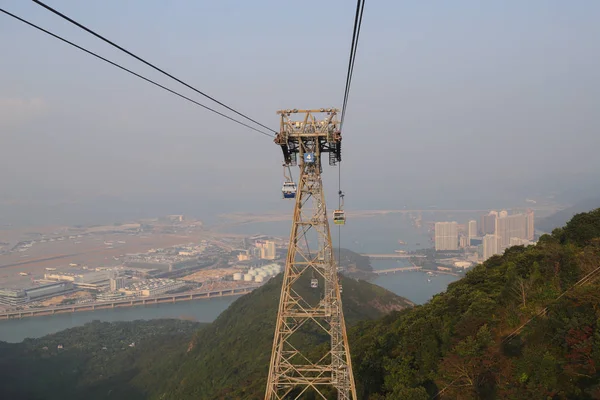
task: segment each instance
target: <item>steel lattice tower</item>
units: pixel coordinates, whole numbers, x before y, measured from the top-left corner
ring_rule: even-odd
[[[334,165],[341,160],[341,137],[337,118],[338,109],[321,109],[317,110],[289,110],[277,111],[281,116],[281,129],[274,141],[282,148],[286,165],[299,165],[300,172],[295,203],[294,214],[280,299],[265,400],[286,399],[298,399],[310,392],[316,393],[318,398],[328,399],[332,398],[357,400],[341,300],[341,294],[326,208],[321,174],[322,170],[321,155],[329,153],[329,164]],[[316,352],[319,347],[296,339],[300,332],[309,332],[313,335],[327,336],[330,340],[330,345],[323,353]],[[323,113],[327,117],[318,121],[313,114]],[[304,117],[299,120],[292,120],[292,117]]]

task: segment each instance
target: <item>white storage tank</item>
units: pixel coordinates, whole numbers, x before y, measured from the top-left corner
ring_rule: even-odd
[[[258,276],[267,277],[269,274],[265,271],[260,271],[258,274]]]
[[[238,281],[242,280],[243,276],[241,273],[234,273],[233,275],[233,279],[234,281]]]
[[[255,277],[255,282],[264,282],[264,277],[259,275]]]
[[[250,269],[248,272],[249,275],[252,276],[256,276],[258,272],[256,272],[258,271],[254,269]]]
[[[245,274],[243,280],[247,282],[251,282],[253,280],[254,276],[249,274]]]

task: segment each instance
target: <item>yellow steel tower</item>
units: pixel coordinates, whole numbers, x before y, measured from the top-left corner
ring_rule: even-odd
[[[295,207],[277,319],[265,400],[286,399],[299,399],[311,392],[318,398],[329,399],[357,399],[341,300],[341,291],[331,238],[321,175],[322,169],[322,156],[327,153],[330,165],[334,165],[341,160],[341,139],[337,109],[301,110],[278,110],[281,120],[281,127],[275,141],[282,149],[286,165],[299,165],[300,173],[295,200]],[[312,338],[327,337],[331,345],[321,353]],[[297,340],[300,332],[309,333],[301,340]],[[317,120],[316,115],[325,117]]]

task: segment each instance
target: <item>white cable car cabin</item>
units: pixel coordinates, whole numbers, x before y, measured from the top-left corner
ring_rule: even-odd
[[[343,210],[335,210],[333,214],[333,218],[334,224],[340,225],[344,225],[346,220],[345,213]]]
[[[318,280],[316,278],[312,278],[314,279],[311,279],[311,288],[317,288],[318,286]]]
[[[283,198],[286,199],[292,199],[296,197],[297,186],[296,185],[293,181],[285,181],[283,185],[282,190]]]

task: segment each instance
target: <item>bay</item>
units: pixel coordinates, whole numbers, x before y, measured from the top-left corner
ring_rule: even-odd
[[[125,308],[112,309],[0,321],[0,341],[18,342],[28,337],[36,338],[65,329],[82,325],[93,320],[108,321],[130,321],[142,319],[177,318],[186,318],[201,322],[211,322],[238,297],[219,298]],[[416,228],[406,214],[388,214],[353,219],[349,219],[346,225],[340,228],[333,226],[331,230],[334,245],[350,249],[359,253],[393,253],[396,249],[413,250],[429,247],[429,236],[426,227]],[[439,274],[430,278],[426,273],[418,271],[409,271],[379,276],[372,282],[418,304],[423,304],[434,295],[445,290],[448,284],[458,279],[454,276]],[[253,223],[226,228],[228,232],[251,235],[260,233],[283,237],[289,235],[291,225],[289,221],[283,222]],[[371,262],[374,269],[386,269],[408,265],[405,260],[375,260]],[[402,240],[407,244],[399,244]]]

